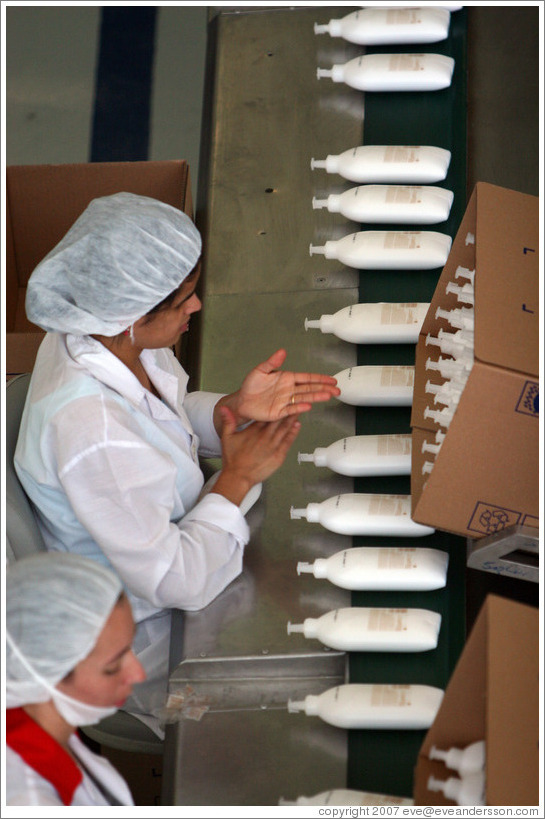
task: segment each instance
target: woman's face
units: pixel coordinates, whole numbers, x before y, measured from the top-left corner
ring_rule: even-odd
[[[143,681],[146,677],[143,667],[132,651],[132,643],[134,636],[134,622],[130,605],[128,599],[123,595],[112,611],[93,649],[87,657],[79,663],[71,673],[56,686],[60,691],[78,700],[92,705],[108,707],[112,706],[121,707],[131,693],[133,685]]]
[[[146,316],[135,322],[133,332],[135,344],[144,349],[155,349],[173,346],[178,340],[181,334],[188,330],[190,317],[194,313],[200,311],[202,304],[195,292],[200,275],[200,264],[194,272],[183,281],[169,306],[158,311],[150,316]]]

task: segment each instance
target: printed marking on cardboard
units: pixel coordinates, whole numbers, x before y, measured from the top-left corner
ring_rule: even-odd
[[[539,529],[539,517],[527,514],[523,516],[522,525],[531,527]]]
[[[539,414],[539,383],[534,381],[526,381],[515,408],[516,412],[538,418]]]
[[[504,576],[506,575],[518,577],[527,577],[533,574],[534,569],[528,569],[516,564],[511,565],[499,562],[499,563],[493,560],[487,560],[482,565],[482,570]]]
[[[479,501],[476,505],[467,527],[471,531],[489,535],[500,531],[511,525],[519,523],[521,516],[520,512]]]

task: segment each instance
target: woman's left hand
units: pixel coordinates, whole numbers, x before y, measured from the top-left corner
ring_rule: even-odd
[[[338,396],[340,392],[336,385],[336,379],[330,376],[312,373],[298,373],[279,370],[286,358],[286,350],[280,349],[270,356],[268,360],[258,365],[247,375],[238,391],[222,399],[219,403],[228,406],[234,414],[239,425],[251,421],[275,421],[294,415],[309,411],[314,403],[327,401],[333,396]]]

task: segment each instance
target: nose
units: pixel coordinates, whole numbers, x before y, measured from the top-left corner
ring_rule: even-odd
[[[145,671],[141,663],[133,652],[131,651],[128,659],[129,661],[127,665],[127,680],[132,685],[143,682],[147,676]]]
[[[194,292],[191,297],[187,303],[188,312],[193,313],[200,311],[202,307],[202,303],[198,296]]]

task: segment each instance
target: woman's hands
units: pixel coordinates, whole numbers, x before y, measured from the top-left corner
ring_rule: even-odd
[[[241,430],[237,430],[237,421],[232,411],[224,405],[219,411],[223,425],[221,437],[222,445],[222,472],[211,491],[222,495],[238,506],[252,487],[270,477],[282,464],[301,427],[297,417],[291,415],[280,420],[272,422],[255,422]]]
[[[285,360],[287,351],[280,349],[264,362],[258,365],[247,375],[238,391],[221,399],[216,407],[218,416],[222,407],[226,406],[232,411],[238,425],[253,421],[275,421],[309,411],[314,403],[328,401],[331,397],[341,394],[333,377],[311,373],[297,373],[279,370]],[[221,430],[221,418],[215,415],[216,429]]]

